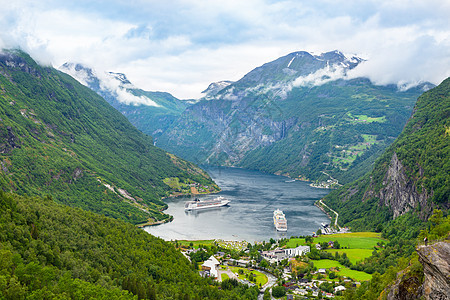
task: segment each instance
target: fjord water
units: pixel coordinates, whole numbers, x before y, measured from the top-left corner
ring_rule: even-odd
[[[288,182],[290,178],[262,173],[257,171],[235,168],[213,167],[206,167],[205,169],[222,190],[219,194],[199,196],[200,199],[211,199],[220,195],[232,201],[229,206],[196,211],[184,212],[184,202],[192,199],[185,197],[180,197],[165,200],[169,207],[165,212],[173,216],[174,220],[169,223],[156,226],[145,227],[146,231],[165,240],[186,239],[192,240],[197,239],[216,239],[258,241],[310,234],[321,227],[321,222],[329,223],[327,216],[319,209],[313,205],[315,201],[326,195],[330,190],[311,188],[307,182],[296,181]],[[273,211],[279,208],[285,213],[288,223],[288,231],[284,233],[277,232],[273,224]]]

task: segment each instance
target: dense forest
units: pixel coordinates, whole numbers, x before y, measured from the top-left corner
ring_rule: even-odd
[[[126,118],[113,108],[101,97],[69,76],[50,67],[41,67],[22,51],[5,51],[0,57],[0,187],[5,191],[13,191],[18,194],[41,195],[51,194],[56,201],[135,223],[146,222],[150,217],[154,220],[168,219],[169,216],[161,212],[166,206],[160,199],[176,191],[163,182],[173,177],[186,184],[197,183],[212,191],[218,190],[209,175],[193,164],[183,160],[154,146],[151,137],[142,133],[132,126]]]
[[[128,223],[56,203],[49,197],[30,197],[0,192],[0,298],[7,299],[136,299],[255,299],[259,289],[236,284],[226,285],[221,291],[211,279],[201,278],[192,265],[172,244],[152,236]]]
[[[323,200],[339,213],[339,224],[349,226],[354,230],[371,230],[381,232],[383,237],[389,241],[383,249],[374,252],[372,256],[351,267],[354,269],[375,274],[371,281],[363,284],[360,288],[347,291],[344,295],[344,299],[378,299],[387,295],[394,282],[400,282],[407,287],[409,283],[408,297],[416,297],[420,292],[418,288],[424,281],[423,265],[418,261],[417,246],[426,237],[431,241],[448,239],[450,230],[450,218],[448,214],[450,193],[450,142],[449,138],[450,118],[450,77],[439,85],[420,96],[417,102],[412,115],[400,136],[381,156],[376,162],[374,169],[360,179],[328,194]]]
[[[339,224],[351,226],[354,230],[381,230],[392,219],[408,212],[413,212],[423,221],[429,217],[434,208],[442,208],[444,212],[448,211],[450,195],[450,152],[450,78],[444,81],[437,87],[423,94],[418,100],[412,116],[399,137],[377,161],[373,171],[356,181],[332,192],[324,198],[325,202],[339,213]],[[416,222],[418,227],[422,222]]]

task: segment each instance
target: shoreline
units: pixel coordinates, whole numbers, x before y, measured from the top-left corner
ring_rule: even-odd
[[[156,226],[172,222],[175,218],[171,215],[169,215],[169,218],[164,220],[156,221],[150,222],[152,221],[148,221],[144,223],[134,225],[138,228],[142,228],[150,226]],[[219,189],[220,190],[207,193],[196,193],[184,194],[174,195],[170,195],[166,197],[162,197],[160,200],[164,202],[164,199],[175,198],[187,196],[192,197],[192,196],[201,195],[207,195],[220,193],[221,191],[220,186]],[[163,212],[169,208],[167,204],[167,207],[161,210],[161,212]]]

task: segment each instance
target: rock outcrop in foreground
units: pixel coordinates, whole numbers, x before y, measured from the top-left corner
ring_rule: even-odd
[[[419,261],[423,266],[423,274],[419,274],[412,271],[410,266],[396,274],[397,278],[382,294],[386,295],[386,300],[411,300],[415,299],[446,300],[450,300],[450,240],[445,241],[439,242],[426,246],[420,246],[416,249],[419,256]]]
[[[419,260],[423,265],[425,278],[422,287],[422,293],[425,299],[437,299],[442,300],[450,299],[450,240],[445,241],[426,246],[419,246],[417,250],[419,256]]]

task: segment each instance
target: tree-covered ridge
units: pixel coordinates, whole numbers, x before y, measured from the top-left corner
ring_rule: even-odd
[[[159,220],[170,217],[160,212],[166,205],[159,199],[169,195],[173,190],[162,181],[166,178],[178,177],[181,182],[194,182],[210,187],[214,190],[218,189],[206,173],[191,163],[182,160],[154,146],[151,137],[144,135],[133,127],[127,119],[109,105],[104,99],[69,76],[52,68],[39,66],[27,55],[19,51],[6,51],[0,55],[0,185],[3,190],[16,192],[22,194],[52,195],[55,200],[117,218],[122,218],[134,223],[144,222],[150,217]]]
[[[408,211],[415,211],[422,220],[427,219],[434,207],[441,207],[445,213],[449,209],[450,189],[450,92],[450,77],[436,87],[419,97],[412,116],[399,137],[378,160],[373,171],[359,180],[347,185],[340,189],[331,193],[324,198],[325,202],[339,212],[339,220],[341,224],[345,224],[360,229],[381,229],[384,223]]]
[[[107,75],[109,80],[113,81],[117,85],[116,89],[110,87],[105,81],[104,75],[98,75],[95,70],[81,64],[69,63],[65,63],[58,69],[72,76],[96,92],[115,108],[127,117],[130,122],[137,128],[143,132],[152,136],[156,137],[170,125],[185,109],[188,105],[187,101],[181,101],[169,93],[163,92],[159,92],[145,91],[134,86],[127,78],[125,74],[110,72]],[[140,103],[124,102],[118,94],[118,93],[131,95],[151,101],[153,105],[148,105]]]
[[[54,203],[50,198],[30,197],[0,192],[0,298],[7,299],[93,299],[255,299],[258,291],[239,285],[229,291],[220,291],[211,280],[200,277],[189,261],[171,244],[149,234],[128,223],[63,205]]]

